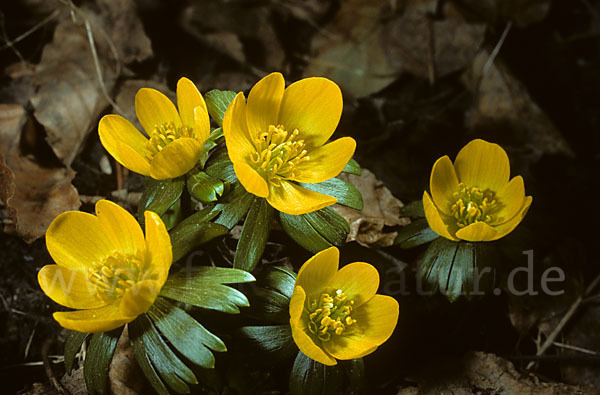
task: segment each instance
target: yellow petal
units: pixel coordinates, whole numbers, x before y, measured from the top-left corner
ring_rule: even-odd
[[[488,241],[494,240],[498,230],[484,222],[476,222],[456,231],[456,236],[460,239],[473,242]]]
[[[354,139],[350,137],[343,137],[316,149],[308,153],[309,159],[300,163],[296,168],[296,172],[295,181],[306,183],[319,183],[337,176],[343,169],[353,155],[356,147],[356,143]]]
[[[234,162],[234,171],[237,177],[240,182],[248,192],[260,197],[265,198],[269,195],[269,188],[266,180],[253,168],[244,162]]]
[[[146,242],[145,240],[147,254],[146,258],[149,262],[148,275],[152,279],[158,281],[162,287],[166,279],[172,263],[172,247],[169,234],[161,218],[155,213],[147,210],[144,214],[145,220]]]
[[[443,220],[440,213],[427,192],[425,191],[423,195],[423,203],[425,214],[429,227],[435,232],[439,235],[450,240],[457,241],[459,240],[451,233],[447,224]]]
[[[249,134],[246,119],[246,104],[244,96],[241,91],[230,104],[223,118],[223,131],[230,160],[234,163],[248,160],[251,153],[255,153],[256,150]]]
[[[516,215],[509,221],[503,224],[496,226],[497,234],[490,240],[497,240],[507,235],[515,229],[517,225],[521,222],[527,213],[531,204],[533,200],[531,196],[527,196],[524,201],[524,203],[519,213]]]
[[[304,290],[300,287],[296,287],[290,303],[290,312],[291,316],[290,320],[290,324],[294,341],[298,347],[305,355],[314,360],[329,366],[335,365],[337,361],[325,352],[322,348],[317,345],[311,336],[307,332],[308,325],[301,317],[306,297]],[[292,306],[294,306],[294,311],[292,311]]]
[[[470,187],[478,187],[484,190],[488,188],[496,193],[505,186],[509,179],[510,173],[510,166],[508,157],[505,151],[499,145],[479,139],[473,140],[460,150],[456,158],[454,164],[459,181],[464,183]]]
[[[147,312],[154,302],[159,293],[162,286],[158,281],[142,281],[129,288],[125,293],[122,298],[119,305],[119,310],[124,316],[131,317],[136,317],[141,314]]]
[[[282,74],[277,72],[269,74],[254,85],[249,94],[247,103],[246,116],[248,128],[250,132],[250,136],[257,136],[259,133],[267,131],[269,125],[277,126],[278,116],[281,103],[285,87],[285,82]]]
[[[139,224],[133,216],[129,212],[113,202],[106,200],[101,200],[96,203],[95,209],[97,217],[102,227],[104,232],[110,240],[115,249],[124,254],[136,255],[145,251],[146,246],[143,233]]]
[[[154,157],[151,163],[150,176],[155,179],[160,180],[179,177],[190,171],[196,165],[200,158],[202,149],[202,143],[195,139],[186,137],[180,138],[168,144],[158,153]]]
[[[301,287],[304,292],[309,296],[321,293],[333,279],[339,267],[339,250],[335,247],[331,247],[316,254],[303,264],[298,273],[295,283],[296,287]]]
[[[86,333],[95,333],[109,331],[117,328],[131,321],[136,317],[125,317],[118,309],[116,305],[108,305],[97,309],[79,310],[67,312],[55,312],[53,315],[54,319],[64,328]]]
[[[289,131],[296,129],[300,132],[299,138],[304,139],[309,149],[321,146],[330,138],[339,123],[343,106],[342,94],[338,86],[333,82],[325,78],[317,77],[312,77],[295,82],[285,89],[279,115],[279,122]]]
[[[182,123],[178,112],[175,106],[167,96],[156,90],[151,88],[141,88],[135,96],[135,108],[137,116],[147,134],[151,135],[155,128],[166,123],[168,124],[173,123],[176,128],[182,127]]]
[[[501,208],[497,214],[498,218],[494,223],[495,226],[509,221],[522,209],[525,199],[525,189],[523,180],[521,176],[516,176],[501,190],[497,193],[496,198]]]
[[[354,308],[358,307],[364,303],[368,302],[376,293],[379,286],[379,275],[377,269],[373,266],[367,263],[361,262],[354,262],[343,267],[335,274],[329,286],[335,290],[340,290],[346,295],[347,299],[354,300]]]
[[[206,107],[199,106],[195,108],[194,107],[195,127],[196,135],[199,141],[203,143],[207,140],[210,135],[210,121],[208,112]]]
[[[70,308],[81,309],[99,308],[107,304],[97,297],[95,285],[90,281],[84,271],[80,270],[74,270],[56,265],[46,265],[38,272],[38,281],[44,293],[54,301],[59,304]]]
[[[117,141],[117,150],[119,154],[123,160],[121,164],[130,170],[145,176],[149,176],[151,167],[150,163],[147,156],[141,156],[139,153],[128,146]]]
[[[399,307],[397,301],[393,298],[383,295],[375,295],[372,299],[353,312],[352,318],[357,320],[355,332],[346,336],[334,336],[331,341],[323,343],[324,348],[329,354],[338,359],[343,360],[358,358],[374,351],[378,345],[379,346],[389,339],[395,328],[398,320],[399,312]]]
[[[104,147],[115,160],[125,167],[133,171],[141,174],[145,174],[149,173],[149,163],[145,158],[149,152],[146,148],[146,142],[149,140],[127,120],[119,115],[106,115],[100,121],[98,128],[99,137],[101,142]]]
[[[290,317],[290,324],[294,325],[298,324],[301,318],[302,314],[304,310],[304,306],[306,297],[306,293],[301,286],[295,286],[292,296],[290,299],[289,307]]]
[[[271,185],[269,194],[267,200],[271,206],[280,211],[292,215],[298,215],[316,211],[334,204],[338,201],[336,198],[306,189],[290,182],[282,180],[280,187]]]
[[[115,248],[110,239],[104,232],[99,220],[96,216],[87,213],[75,211],[71,211],[61,214],[53,220],[46,233],[46,244],[49,252],[53,259],[58,265],[74,269],[80,269],[85,268],[94,262],[97,262],[112,254]]]
[[[433,166],[430,179],[430,185],[431,195],[437,208],[445,214],[450,216],[451,208],[455,201],[453,194],[458,191],[458,179],[453,164],[448,156],[445,156],[438,159]]]
[[[183,77],[178,80],[176,91],[177,105],[182,124],[186,127],[195,127],[195,122],[194,111],[195,107],[200,106],[206,109],[206,105],[202,97],[195,84],[190,79]]]

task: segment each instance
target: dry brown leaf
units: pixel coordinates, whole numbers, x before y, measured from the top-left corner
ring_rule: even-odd
[[[495,355],[481,352],[471,352],[459,360],[455,357],[449,359],[432,361],[422,373],[422,376],[417,379],[421,393],[430,394],[438,394],[442,393],[455,394],[488,393],[545,395],[558,394],[590,394],[589,389],[557,383],[547,383],[532,375],[523,375],[517,371],[512,363]]]
[[[480,17],[481,17],[491,24],[500,23],[506,23],[506,21],[513,21],[519,27],[524,27],[531,24],[539,22],[546,18],[550,10],[552,0],[457,0],[454,2]]]
[[[249,62],[260,63],[252,65],[269,70],[281,70],[285,57],[285,52],[282,47],[272,22],[272,9],[268,4],[241,2],[225,2],[217,0],[201,0],[192,2],[184,11],[181,18],[183,27],[187,32],[217,51],[243,64]],[[244,43],[250,41],[258,45],[260,50],[244,48]],[[250,53],[261,53],[261,56],[253,56],[249,60],[246,55]]]
[[[112,360],[109,369],[109,379],[111,391],[114,395],[135,395],[144,393],[145,381],[144,377],[136,361],[128,334],[128,330],[126,327],[119,340]]]
[[[347,0],[341,3],[341,7],[333,20],[317,35],[313,39],[311,45],[311,51],[313,55],[304,71],[304,76],[325,76],[337,82],[345,93],[354,97],[360,97],[367,96],[382,89],[395,80],[396,76],[396,71],[389,63],[382,46],[382,2],[377,0]]]
[[[65,165],[70,166],[76,156],[79,152],[88,134],[97,125],[98,117],[108,105],[106,94],[110,94],[120,69],[121,62],[128,63],[145,59],[151,55],[150,41],[145,35],[141,23],[138,18],[133,0],[97,0],[96,3],[89,3],[74,13],[75,22],[65,8],[64,14],[56,28],[52,42],[46,45],[32,81],[38,91],[31,99],[36,119],[45,127],[48,142],[57,156]],[[98,70],[93,58],[85,21],[88,21],[97,53],[105,94],[98,78]]]
[[[410,219],[401,216],[400,212],[404,204],[392,194],[382,181],[378,180],[373,173],[363,168],[361,176],[342,173],[341,178],[351,183],[358,188],[363,197],[364,207],[362,211],[355,210],[347,207],[338,205],[334,206],[337,212],[346,219],[350,225],[350,232],[346,241],[355,241],[364,246],[369,247],[379,246],[384,247],[392,245],[398,233],[384,228],[410,224]]]
[[[43,235],[51,222],[56,216],[67,210],[77,210],[80,206],[77,190],[72,186],[71,181],[75,174],[72,170],[59,167],[43,167],[31,156],[23,156],[19,149],[22,130],[27,121],[27,114],[21,105],[0,104],[0,198],[6,206],[9,221],[5,226],[5,232],[17,234],[28,242],[32,242]]]
[[[484,40],[485,25],[470,24],[457,17],[439,21],[432,20],[428,14],[436,10],[437,2],[432,0],[407,2],[403,9],[403,14],[389,19],[388,4],[377,1],[352,0],[344,2],[336,17],[312,42],[312,50],[315,55],[310,61],[305,71],[305,76],[314,75],[328,76],[340,84],[344,92],[355,97],[367,96],[382,89],[394,81],[399,74],[406,72],[428,79],[433,83],[438,78],[466,67],[470,64]]]
[[[488,63],[490,56],[489,52],[484,49],[477,55],[470,70],[464,76],[464,81],[475,97],[473,108],[466,114],[466,124],[469,128],[483,130],[496,129],[502,132],[504,139],[513,141],[515,146],[525,146],[530,149],[534,156],[530,162],[534,162],[545,154],[563,154],[569,156],[573,155],[571,148],[562,135],[543,111],[532,99],[527,90],[509,71],[497,58],[492,64]]]

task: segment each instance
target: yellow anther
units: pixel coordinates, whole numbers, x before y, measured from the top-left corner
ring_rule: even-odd
[[[459,228],[464,227],[476,222],[484,222],[489,223],[493,222],[496,218],[494,214],[498,207],[495,198],[495,192],[488,190],[482,190],[476,186],[467,187],[464,183],[460,183],[457,191],[453,193],[455,201],[450,207],[450,214],[454,217]]]
[[[354,301],[348,299],[342,290],[338,289],[331,293],[323,293],[316,299],[306,302],[309,309],[309,317],[308,330],[322,341],[329,341],[332,335],[344,335],[349,333],[347,327],[357,323],[350,315]]]

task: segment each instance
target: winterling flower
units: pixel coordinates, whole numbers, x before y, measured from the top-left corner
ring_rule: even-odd
[[[135,96],[135,108],[137,117],[149,138],[145,136],[123,117],[118,115],[106,115],[100,121],[98,129],[100,140],[107,151],[123,166],[135,172],[160,180],[178,177],[185,174],[195,166],[201,155],[202,146],[210,134],[210,122],[205,102],[195,85],[188,78],[181,78],[177,85],[177,102],[179,113],[171,101],[159,91],[149,88],[141,88]]]
[[[423,195],[423,201],[426,217],[430,227],[439,235],[454,241],[464,240],[473,242],[497,240],[509,234],[522,221],[532,202],[532,197],[526,195],[522,176],[517,176],[509,180],[510,166],[507,154],[499,145],[477,139],[470,142],[460,150],[453,164],[448,156],[444,156],[437,160],[432,169],[430,180],[431,198],[426,190]]]
[[[64,328],[90,333],[108,331],[132,321],[151,307],[167,278],[172,261],[171,241],[164,224],[158,215],[149,211],[145,212],[146,233],[145,238],[139,223],[126,210],[107,200],[101,200],[95,205],[96,216],[84,212],[72,211],[61,214],[53,221],[46,233],[46,242],[49,253],[57,264],[45,265],[38,274],[38,281],[43,291],[58,304],[77,310],[65,312],[55,312],[53,316]]]
[[[379,276],[377,270],[369,263],[357,262],[346,265],[339,270],[339,252],[337,248],[332,247],[316,254],[302,266],[296,279],[294,292],[290,302],[290,322],[294,341],[304,354],[314,360],[326,365],[336,365],[336,359],[345,360],[363,357],[373,352],[391,336],[397,323],[399,312],[398,302],[392,297],[376,294],[379,284]]]
[[[341,91],[335,83],[325,78],[306,78],[292,84],[286,88],[283,76],[279,73],[272,73],[259,81],[250,91],[247,102],[241,91],[229,106],[223,119],[223,127],[229,158],[233,163],[236,176],[248,192],[266,199],[275,209],[288,214],[297,215],[315,211],[336,203],[335,198],[303,188],[296,183],[319,183],[337,176],[343,169],[354,153],[356,144],[353,138],[344,137],[326,144],[338,125],[343,106]]]

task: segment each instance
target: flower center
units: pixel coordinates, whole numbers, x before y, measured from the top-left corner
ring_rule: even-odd
[[[308,307],[310,323],[308,324],[310,332],[314,334],[322,341],[329,341],[332,335],[346,335],[353,332],[351,326],[355,324],[356,320],[351,317],[352,307],[354,304],[354,300],[348,300],[342,290],[337,289],[332,297],[329,293],[322,293],[320,298],[316,299],[309,303]]]
[[[489,223],[497,219],[492,213],[498,208],[499,204],[495,198],[495,192],[491,191],[487,189],[483,191],[477,187],[469,187],[460,182],[458,191],[453,194],[455,202],[451,207],[451,214],[457,221],[457,225],[462,228],[476,222],[482,222]]]
[[[198,138],[193,128],[184,126],[180,127],[176,127],[173,122],[168,123],[166,122],[161,125],[156,125],[149,138],[146,144],[146,148],[151,152],[147,154],[147,159],[152,160],[156,154],[171,142],[183,137]]]
[[[305,146],[304,140],[298,140],[299,131],[296,128],[291,134],[281,125],[275,126],[269,124],[268,131],[260,134],[254,141],[256,152],[251,155],[251,160],[255,164],[256,168],[270,184],[277,186],[281,185],[280,181],[283,179],[292,179],[298,175],[297,165],[304,161],[309,160]]]
[[[100,262],[94,262],[88,270],[88,277],[92,283],[96,286],[98,296],[105,301],[110,302],[117,298],[122,296],[126,291],[137,283],[142,280],[144,271],[144,265],[143,261],[140,257],[132,255],[126,255],[116,252]]]

